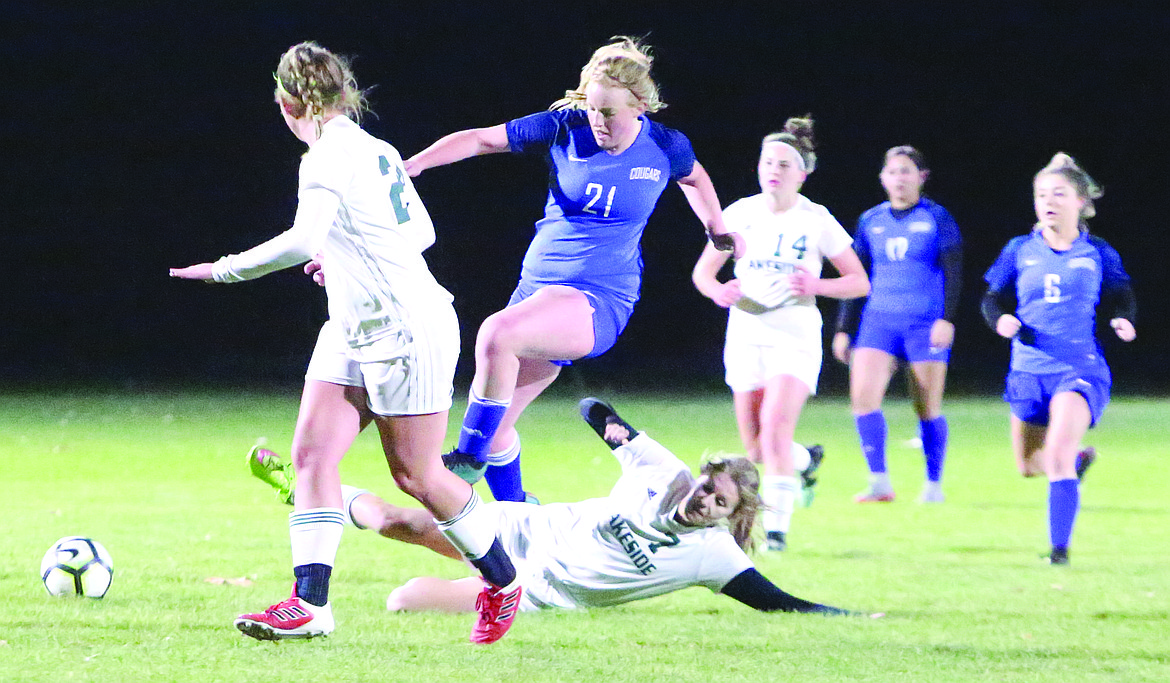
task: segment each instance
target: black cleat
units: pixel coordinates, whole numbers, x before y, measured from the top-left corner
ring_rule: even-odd
[[[474,485],[484,476],[488,464],[478,460],[472,456],[455,450],[442,455],[442,460],[445,467],[469,484]]]
[[[817,472],[824,458],[824,447],[818,444],[805,447],[809,451],[810,459],[810,463],[804,471],[800,472],[801,482],[801,503],[804,508],[810,507],[815,497],[815,487],[817,483]]]
[[[1078,453],[1076,461],[1075,470],[1078,481],[1083,481],[1084,476],[1088,469],[1096,461],[1096,452],[1094,447],[1087,447]]]
[[[785,551],[787,547],[785,532],[773,531],[768,531],[766,535],[766,547],[768,551],[774,551],[776,552]]]
[[[611,449],[615,449],[638,436],[639,432],[623,420],[618,415],[610,405],[599,399],[588,397],[581,400],[578,405],[580,413],[585,422],[602,438]],[[607,436],[607,428],[611,425],[618,425],[627,433],[623,434],[615,434],[616,430],[608,430],[611,433]]]
[[[803,488],[810,488],[816,485],[817,481],[817,472],[823,461],[824,457],[824,447],[819,444],[815,444],[806,447],[810,455],[810,465],[800,474]]]
[[[1043,556],[1043,560],[1052,565],[1069,565],[1069,560],[1068,552],[1067,548],[1060,548],[1054,547],[1049,555]]]

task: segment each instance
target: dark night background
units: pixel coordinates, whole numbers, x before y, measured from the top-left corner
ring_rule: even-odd
[[[0,343],[0,380],[10,384],[96,382],[135,387],[206,381],[234,386],[298,384],[324,312],[324,294],[296,270],[229,287],[170,280],[166,269],[207,260],[254,245],[284,229],[294,216],[297,166],[303,147],[286,129],[272,101],[272,71],[285,48],[307,38],[352,57],[360,85],[374,88],[365,127],[409,156],[447,132],[504,121],[545,108],[576,81],[591,51],[614,34],[646,35],[657,51],[656,75],[670,106],[654,118],[687,134],[725,204],[758,191],[754,172],[759,140],[793,114],[815,114],[821,164],[803,190],[851,229],[860,212],[884,199],[876,174],[885,148],[910,143],[923,150],[934,173],[926,191],[954,214],[966,241],[965,280],[951,375],[956,390],[998,394],[1008,348],[983,325],[977,311],[983,273],[1005,242],[1032,225],[1031,178],[1057,150],[1072,153],[1107,190],[1091,227],[1118,249],[1134,281],[1139,303],[1138,340],[1130,345],[1105,339],[1118,393],[1164,393],[1170,384],[1164,196],[1170,135],[1170,13],[1165,4],[1021,2],[537,3],[492,8],[480,3],[226,3],[105,5],[7,4],[0,35],[4,69],[0,219],[7,248]],[[438,242],[426,255],[433,271],[453,293],[464,330],[461,379],[471,376],[473,334],[484,317],[505,304],[544,201],[546,172],[537,158],[499,155],[429,171],[415,181],[438,228]],[[688,277],[704,238],[680,191],[666,191],[644,235],[644,295],[626,332],[611,353],[572,369],[576,381],[720,387],[724,313],[694,291]],[[846,371],[827,356],[821,391],[842,394]],[[831,321],[836,303],[821,306]]]

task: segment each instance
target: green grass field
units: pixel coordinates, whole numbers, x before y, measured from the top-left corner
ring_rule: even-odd
[[[466,576],[460,564],[350,528],[341,547],[332,593],[338,628],[333,637],[306,642],[264,643],[241,637],[230,621],[287,596],[291,584],[286,513],[267,489],[247,475],[243,454],[260,435],[276,450],[288,450],[299,394],[226,392],[12,393],[0,397],[0,494],[4,529],[0,547],[0,681],[740,681],[1170,681],[1170,465],[1165,448],[1170,405],[1166,400],[1116,400],[1089,439],[1103,455],[1086,479],[1069,567],[1048,567],[1037,559],[1047,549],[1046,483],[1017,476],[1008,447],[1006,407],[994,399],[951,400],[946,407],[952,434],[943,506],[914,503],[922,480],[922,454],[904,443],[918,432],[907,404],[889,402],[891,473],[900,498],[895,504],[861,507],[850,501],[866,480],[846,403],[815,398],[802,417],[798,439],[827,445],[817,501],[794,517],[788,553],[758,556],[759,570],[793,594],[850,608],[888,613],[881,619],[762,614],[701,588],[614,609],[521,615],[505,640],[486,648],[467,644],[471,615],[394,615],[383,610],[388,591],[414,575]],[[577,500],[606,493],[619,471],[606,448],[575,415],[576,395],[543,396],[522,421],[526,486],[547,501]],[[624,416],[692,463],[706,450],[738,449],[729,396],[607,394]],[[50,598],[36,576],[41,555],[58,536],[91,535],[111,550],[116,566],[113,587],[101,601]],[[373,438],[364,434],[343,464],[343,479],[401,503]],[[210,582],[245,577],[251,585]]]

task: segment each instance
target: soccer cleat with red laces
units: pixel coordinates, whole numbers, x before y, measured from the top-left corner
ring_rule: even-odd
[[[470,637],[471,642],[477,644],[491,644],[502,638],[509,629],[519,608],[523,590],[518,581],[514,581],[509,587],[499,588],[485,581],[485,585],[476,601],[476,610],[479,615]]]
[[[259,640],[303,639],[329,635],[334,629],[334,621],[330,605],[315,606],[297,597],[295,587],[290,598],[266,609],[263,613],[245,614],[238,617],[234,623],[243,634]]]

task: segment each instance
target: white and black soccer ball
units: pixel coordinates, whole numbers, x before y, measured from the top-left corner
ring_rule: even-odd
[[[41,577],[48,594],[55,596],[81,596],[101,599],[109,589],[113,574],[113,563],[109,552],[97,541],[86,537],[70,536],[58,540],[44,555],[41,565]]]

